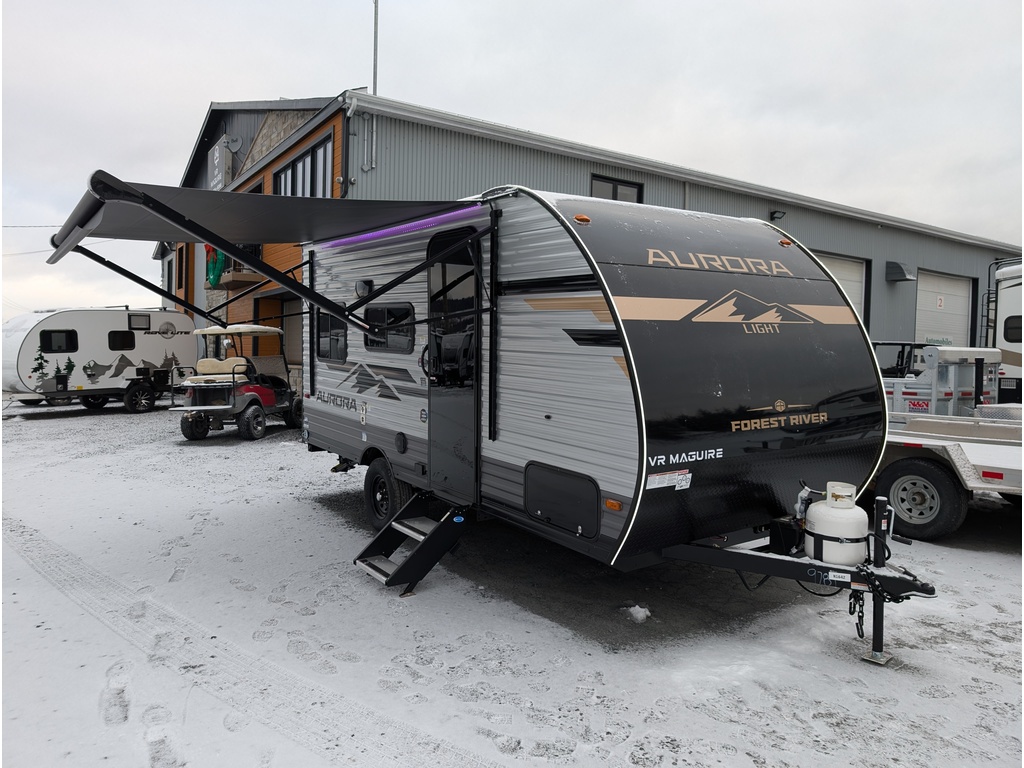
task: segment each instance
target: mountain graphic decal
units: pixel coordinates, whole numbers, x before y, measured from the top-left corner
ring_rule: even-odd
[[[341,383],[341,385],[348,383],[360,395],[370,392],[372,396],[386,399],[397,400],[401,399],[395,389],[388,384],[384,377],[376,375],[365,365],[360,363],[353,370]]]
[[[734,290],[692,318],[693,322],[744,323],[768,323],[773,324],[814,323],[813,319],[784,305],[777,303],[769,304],[739,291]]]

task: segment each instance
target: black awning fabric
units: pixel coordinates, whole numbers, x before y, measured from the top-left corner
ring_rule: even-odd
[[[143,204],[147,196],[171,208],[185,220],[197,223],[233,243],[309,243],[373,231],[479,204],[472,201],[391,201],[303,198],[232,192],[223,192],[122,182],[104,171],[96,171],[90,179],[89,189],[51,242],[56,249],[49,262],[54,263],[87,237],[164,242],[190,241],[195,239],[184,226],[166,221]]]

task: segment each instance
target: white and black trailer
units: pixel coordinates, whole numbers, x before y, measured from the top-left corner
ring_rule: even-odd
[[[198,353],[194,320],[183,312],[164,308],[140,309],[102,307],[50,310],[20,315],[3,324],[3,390],[12,393],[23,403],[47,402],[54,404],[77,399],[85,408],[100,409],[111,399],[121,400],[130,412],[151,411],[157,398],[169,393],[181,379],[180,371],[196,364]]]
[[[935,594],[934,588],[904,570],[886,565],[889,510],[884,499],[876,500],[874,533],[852,499],[873,477],[885,445],[887,418],[881,376],[864,329],[839,285],[812,254],[771,223],[507,187],[457,202],[418,202],[297,199],[128,184],[97,171],[84,198],[53,241],[56,262],[88,236],[206,242],[289,289],[310,305],[302,432],[310,450],[337,453],[339,472],[365,464],[367,505],[379,534],[354,561],[386,584],[415,586],[478,514],[496,517],[620,569],[630,570],[673,558],[851,590],[851,609],[871,591],[875,608],[874,661],[881,657],[883,602]],[[303,242],[308,260],[302,284],[252,257],[242,244]],[[830,497],[812,504],[813,487]]]

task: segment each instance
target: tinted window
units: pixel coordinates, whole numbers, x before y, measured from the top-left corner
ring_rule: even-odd
[[[133,350],[135,347],[135,336],[134,331],[110,331],[108,334],[108,348],[113,351]]]
[[[317,315],[318,338],[317,349],[317,356],[321,359],[343,361],[347,360],[347,325],[342,321],[328,314],[318,310]]]
[[[369,349],[406,354],[411,353],[414,347],[415,328],[411,323],[414,319],[414,310],[412,304],[399,304],[395,305],[379,305],[368,307],[363,317],[369,325],[382,328],[381,333],[374,335],[364,334],[364,345]]]
[[[1022,337],[1022,315],[1016,315],[1005,318],[1003,332],[1003,337],[1006,342],[1015,343],[1021,343]]]
[[[78,351],[78,344],[77,331],[73,330],[45,330],[40,332],[40,348],[43,353],[74,352]]]

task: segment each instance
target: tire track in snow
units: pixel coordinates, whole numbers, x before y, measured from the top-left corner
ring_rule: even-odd
[[[249,653],[233,643],[218,639],[203,626],[149,599],[141,598],[137,592],[96,570],[31,527],[15,519],[3,517],[3,537],[39,573],[59,591],[126,640],[148,654],[149,663],[164,665],[230,706],[281,733],[329,761],[391,768],[395,766],[457,768],[499,765],[451,743],[364,706]]]

